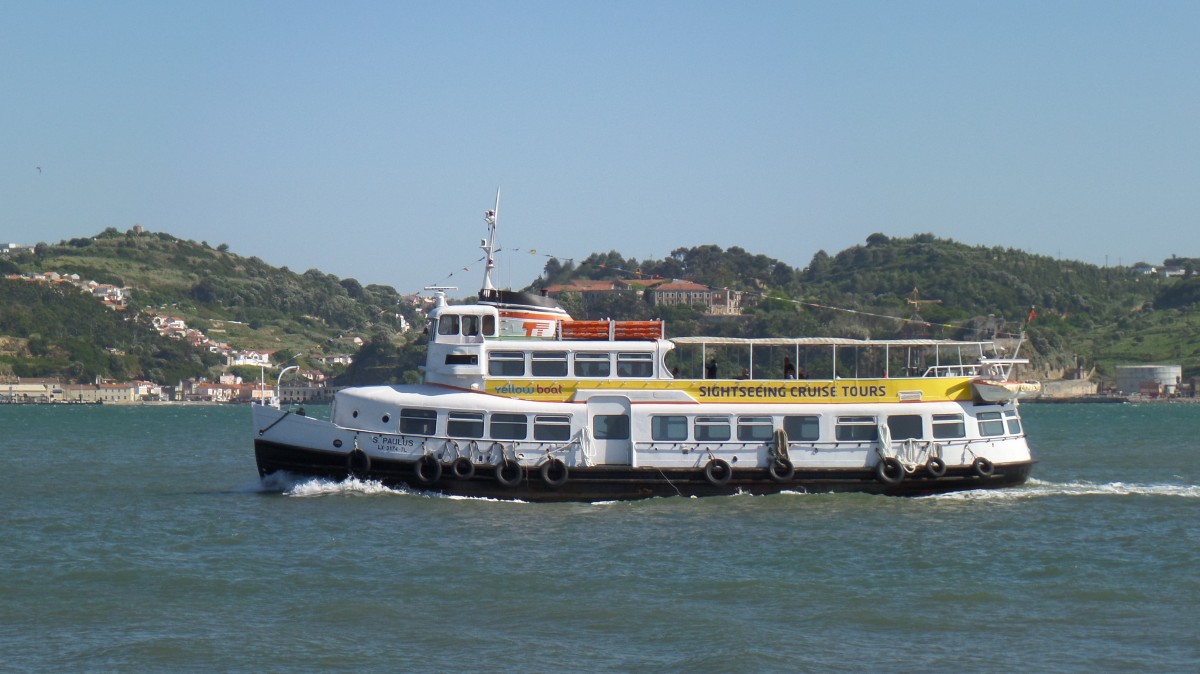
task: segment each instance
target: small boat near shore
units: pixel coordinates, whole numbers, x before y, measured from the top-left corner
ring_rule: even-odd
[[[1027,481],[1033,462],[1018,409],[1025,390],[1006,386],[1019,360],[1000,358],[992,341],[872,340],[811,337],[752,339],[689,337],[667,338],[662,321],[575,321],[551,298],[495,289],[491,280],[496,210],[487,212],[486,271],[477,304],[448,305],[441,293],[430,317],[427,361],[420,384],[354,387],[337,392],[328,422],[268,404],[252,405],[255,456],[260,477],[276,473],[341,480],[350,477],[443,494],[532,501],[603,501],[665,496],[706,496],[741,493],[842,492],[912,495],[1015,486]],[[710,358],[717,353],[746,353],[746,378],[718,378]]]
[[[1031,399],[1040,395],[1043,389],[1041,382],[1017,379],[1017,367],[1028,364],[1028,360],[1021,358],[1001,358],[996,357],[982,359],[979,366],[979,375],[971,382],[977,399],[989,403],[1002,403],[1010,401]],[[1015,350],[1019,350],[1021,342],[1019,341]]]

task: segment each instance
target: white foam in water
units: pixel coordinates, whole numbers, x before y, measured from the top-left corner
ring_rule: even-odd
[[[414,493],[403,489],[394,489],[386,487],[381,482],[370,480],[360,480],[356,478],[348,478],[341,481],[335,481],[324,479],[307,479],[296,482],[283,493],[288,496],[307,497],[353,494],[371,495],[382,494],[407,495],[415,495]]]
[[[1055,483],[1032,479],[1023,486],[1009,489],[964,491],[931,496],[926,498],[941,499],[1013,500],[1054,496],[1172,496],[1188,498],[1200,498],[1200,485],[1172,484],[1132,484],[1117,482],[1100,484],[1085,482]]]
[[[378,481],[349,478],[339,481],[317,478],[289,477],[276,473],[267,477],[266,486],[281,491],[283,495],[303,498],[339,495],[381,495],[412,496],[426,498],[444,498],[450,500],[467,500],[506,503],[528,503],[520,500],[508,500],[483,497],[448,495],[432,492],[419,491],[401,487],[395,488],[387,487]]]

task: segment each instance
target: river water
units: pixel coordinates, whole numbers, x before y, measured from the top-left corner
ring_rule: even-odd
[[[0,672],[99,671],[834,672],[885,671],[1195,672],[1200,664],[1200,405],[1031,405],[1022,408],[1037,464],[1032,482],[1018,489],[913,499],[872,496],[787,494],[593,504],[531,504],[434,497],[359,483],[302,482],[261,485],[254,466],[248,409],[237,407],[0,406],[0,505]]]

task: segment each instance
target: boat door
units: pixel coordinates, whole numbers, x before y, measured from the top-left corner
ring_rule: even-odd
[[[630,465],[632,460],[632,448],[629,398],[622,396],[594,396],[587,400],[588,424],[592,437],[592,446],[595,453],[592,460],[595,464]]]

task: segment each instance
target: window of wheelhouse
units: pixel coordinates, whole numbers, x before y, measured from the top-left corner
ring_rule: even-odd
[[[496,413],[491,415],[491,437],[500,440],[522,440],[526,438],[528,433],[527,427],[528,423],[526,415],[522,414],[514,414]]]
[[[606,377],[610,376],[611,370],[611,366],[609,354],[605,353],[576,353],[574,357],[574,370],[575,376],[593,378]]]
[[[494,376],[521,377],[525,375],[525,361],[523,352],[517,352],[498,351],[489,353],[489,375]]]
[[[400,413],[399,428],[401,434],[433,436],[436,432],[437,410],[432,410],[413,408],[402,408]]]
[[[789,441],[815,441],[819,439],[819,417],[815,415],[804,415],[800,416],[785,416],[783,420],[783,428],[788,436]]]
[[[630,427],[629,416],[624,414],[616,415],[594,415],[593,420],[593,431],[596,439],[617,440],[626,440],[630,438]]]
[[[773,435],[773,431],[772,418],[768,416],[743,416],[737,418],[737,430],[738,440],[743,441],[767,441],[771,439]]]
[[[725,417],[709,416],[696,416],[694,424],[694,433],[696,441],[728,441],[731,437],[731,431],[729,419]]]
[[[658,442],[673,442],[686,441],[688,437],[688,428],[687,417],[683,415],[657,415],[651,417],[651,439]]]
[[[1005,430],[1005,426],[1000,412],[980,412],[977,417],[980,435],[986,437],[999,436],[1004,435]]]
[[[837,441],[854,442],[874,441],[878,439],[878,429],[875,417],[871,416],[838,416],[835,431],[835,437]]]
[[[962,438],[966,436],[964,419],[962,414],[933,414],[932,419],[933,439],[953,439]]]
[[[459,323],[459,316],[455,314],[449,314],[438,317],[437,331],[439,335],[458,335],[460,330]]]
[[[892,441],[899,441],[909,439],[919,439],[923,437],[922,420],[921,415],[891,415],[887,417],[887,423],[890,433]]]
[[[566,376],[568,371],[567,364],[567,352],[534,352],[532,355],[532,375],[536,377],[562,377]]]
[[[653,377],[653,354],[647,353],[617,353],[617,373],[619,377],[642,378]]]
[[[471,438],[482,438],[484,434],[484,413],[468,412],[448,412],[447,435],[452,437]]]
[[[1019,435],[1023,432],[1021,422],[1016,410],[1005,410],[1004,415],[1007,426],[1008,433],[1012,435]]]
[[[478,336],[480,333],[480,317],[475,315],[463,315],[461,318],[461,334],[469,336]]]
[[[536,415],[534,421],[534,440],[551,441],[569,441],[571,436],[570,417],[566,415]]]

